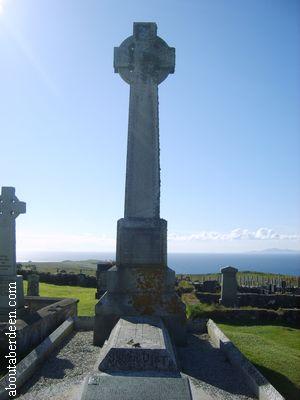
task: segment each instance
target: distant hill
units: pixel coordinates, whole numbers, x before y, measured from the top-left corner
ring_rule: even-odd
[[[270,249],[266,249],[254,251],[248,252],[248,254],[264,254],[262,253],[271,254],[277,254],[275,253],[284,254],[288,254],[286,253],[292,254],[296,254],[300,253],[300,250],[284,249],[272,248],[268,248]]]

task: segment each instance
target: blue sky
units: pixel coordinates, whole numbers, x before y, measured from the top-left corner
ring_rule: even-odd
[[[109,251],[115,248],[116,221],[123,216],[129,87],[113,70],[113,49],[132,33],[132,21],[153,21],[158,23],[158,34],[176,49],[176,71],[159,86],[162,184],[161,197],[161,216],[169,221],[169,251],[216,252],[256,250],[272,247],[300,249],[300,107],[300,17],[300,2],[291,0],[206,1],[196,0],[114,0],[0,0],[0,136],[0,186],[15,186],[18,198],[27,202],[27,215],[18,217],[17,226],[18,251]]]

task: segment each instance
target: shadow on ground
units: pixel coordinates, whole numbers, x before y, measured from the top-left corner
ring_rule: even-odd
[[[286,377],[283,375],[270,369],[265,367],[258,364],[253,364],[265,377],[274,387],[276,384],[276,389],[280,392],[285,399],[290,400],[299,400],[300,398],[300,388],[298,387]],[[300,370],[299,373],[300,375]]]
[[[199,385],[204,387],[208,384],[216,388],[237,396],[245,396],[251,398],[256,398],[244,382],[244,379],[238,370],[232,366],[223,353],[218,349],[213,347],[208,340],[208,335],[204,334],[201,335],[191,334],[188,337],[188,343],[187,347],[177,349],[182,372],[199,381]]]
[[[65,370],[74,368],[74,364],[68,360],[60,358],[56,358],[61,349],[65,347],[75,335],[75,332],[73,332],[65,338],[61,343],[53,352],[49,358],[48,361],[56,359],[54,364],[53,362],[54,368],[48,367],[52,364],[48,362],[43,365],[43,363],[37,371],[18,391],[18,395],[24,394],[42,378],[40,377],[55,379],[63,379],[65,375]]]

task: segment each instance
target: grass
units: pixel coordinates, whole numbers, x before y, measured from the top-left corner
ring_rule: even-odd
[[[219,323],[218,325],[222,330],[242,352],[262,373],[286,399],[295,400],[300,398],[300,331],[297,329],[283,326],[263,325],[241,326]]]
[[[77,298],[79,299],[78,308],[78,316],[94,316],[94,307],[98,300],[95,299],[96,288],[86,288],[75,286],[59,286],[51,284],[40,283],[40,296],[49,297],[62,297]],[[24,285],[24,290],[27,294],[27,283],[25,280]]]

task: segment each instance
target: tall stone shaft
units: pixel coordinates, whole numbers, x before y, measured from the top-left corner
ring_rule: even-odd
[[[158,85],[149,78],[146,82],[138,77],[136,81],[130,85],[130,98],[129,113],[128,136],[126,177],[125,206],[124,218],[159,218],[160,210],[160,174],[159,151],[158,101]]]
[[[157,34],[157,27],[155,23],[134,23],[132,36],[123,41],[121,45],[114,50],[114,69],[130,86],[130,95],[127,156],[125,201],[124,217],[118,221],[117,232],[117,242],[116,265],[107,271],[107,291],[100,299],[95,308],[94,344],[102,345],[121,316],[153,316],[162,318],[175,342],[182,345],[185,341],[185,308],[175,291],[175,272],[167,267],[167,222],[160,218],[160,175],[159,152],[158,86],[169,74],[174,72],[175,62],[175,49],[168,46]]]
[[[165,220],[160,219],[160,174],[159,149],[158,85],[170,74],[174,72],[175,62],[175,49],[168,46],[162,39],[157,36],[157,27],[155,23],[134,23],[133,34],[114,50],[114,69],[130,86],[130,94],[127,157],[125,203],[124,219],[118,220],[117,247],[117,265],[133,266],[138,265],[161,266],[167,266],[167,224]]]

